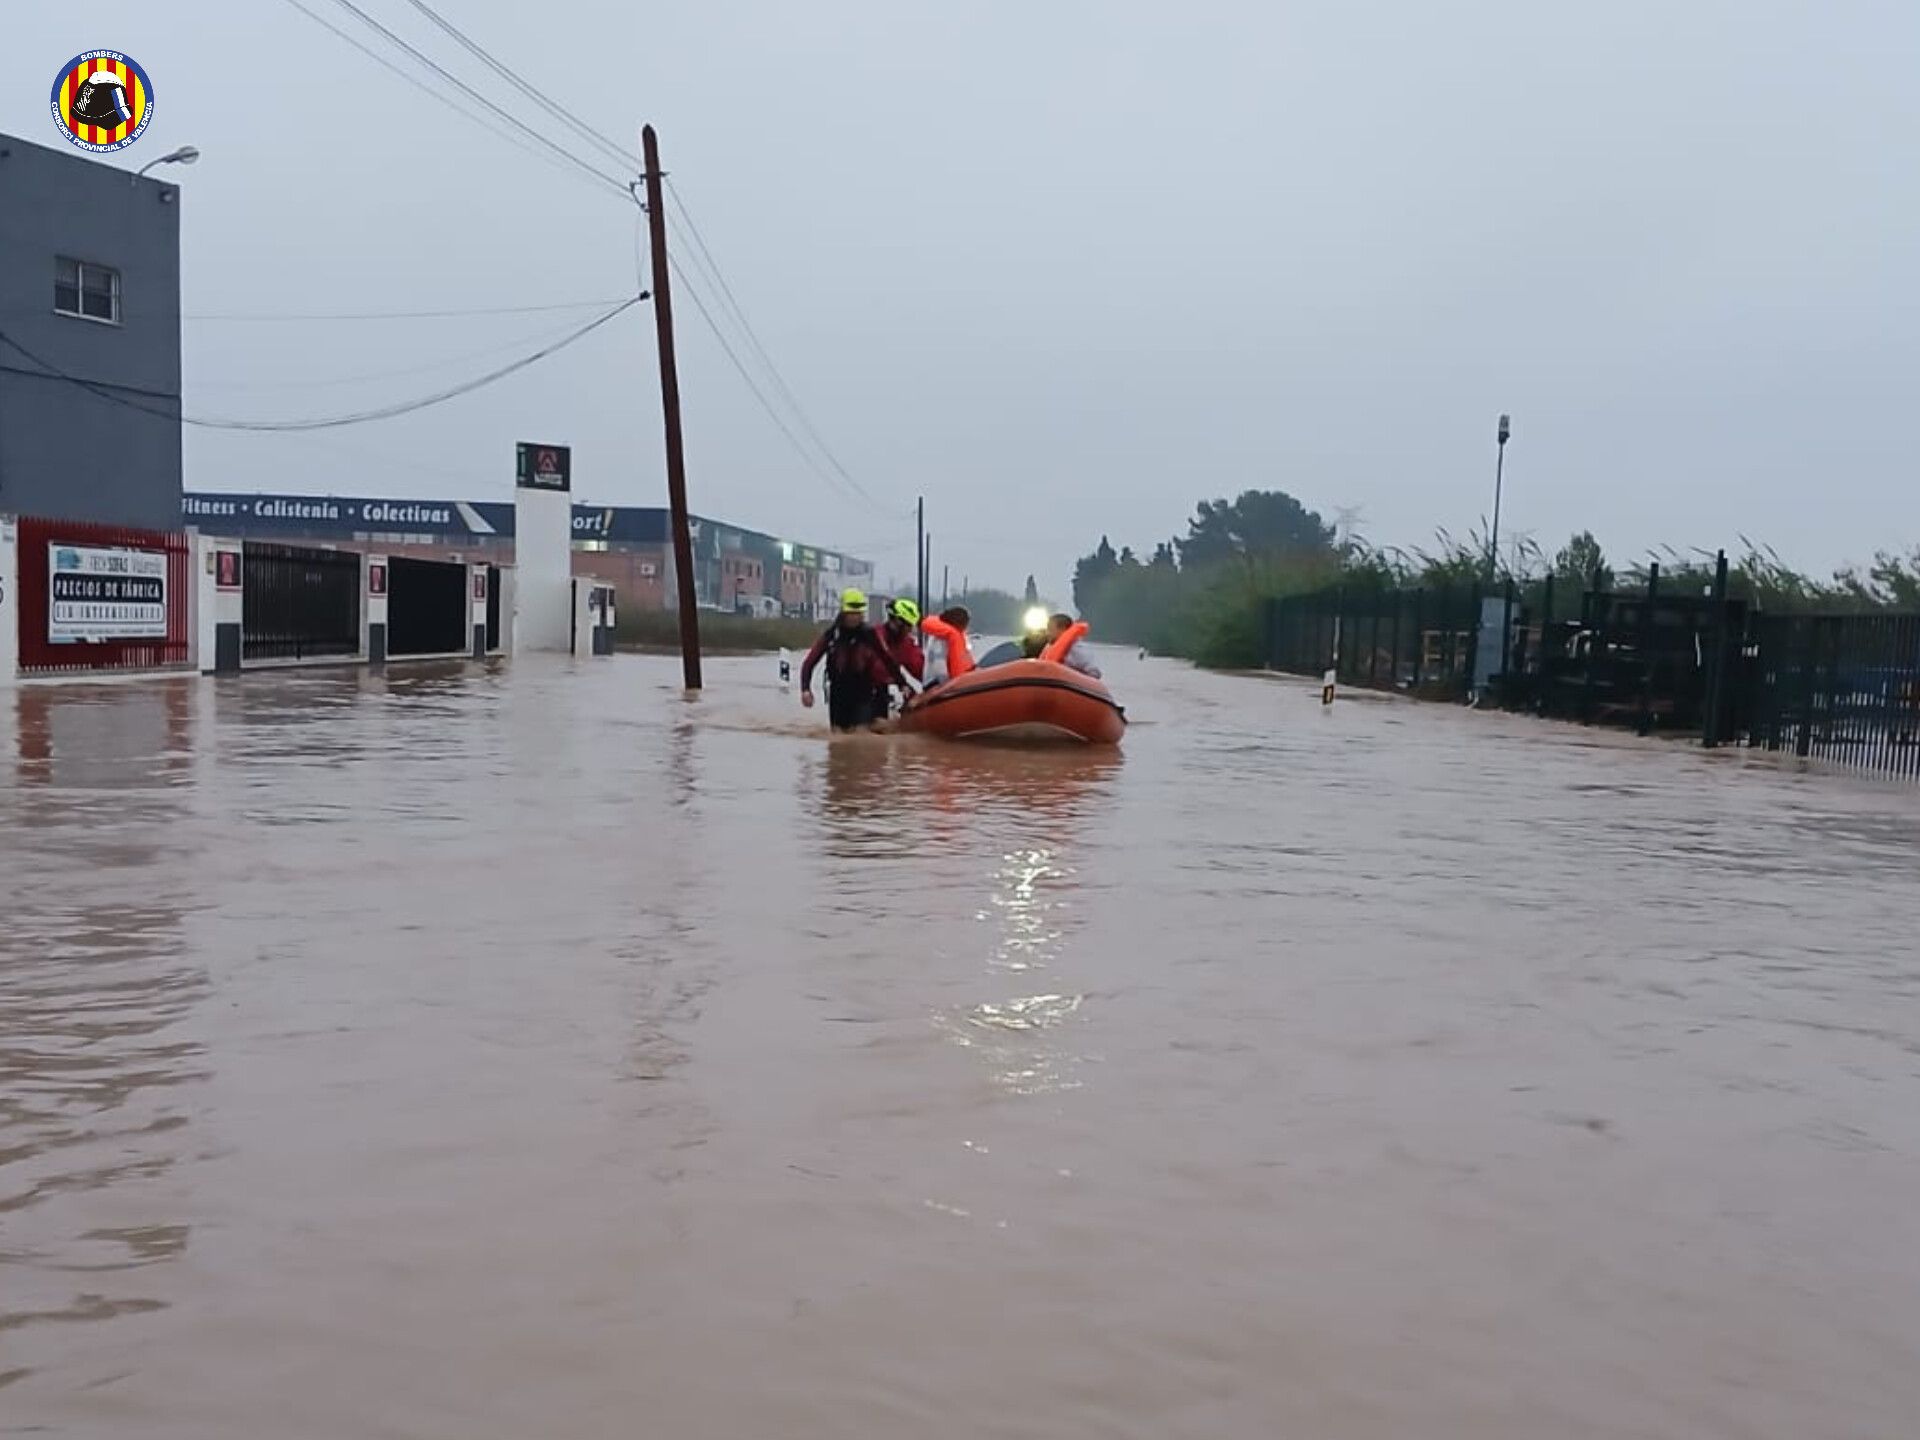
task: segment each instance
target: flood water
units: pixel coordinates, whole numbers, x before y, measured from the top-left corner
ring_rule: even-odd
[[[1111,655],[1109,678],[1137,721],[1121,754],[985,750],[867,737],[828,744],[760,660],[709,661],[707,695],[689,702],[660,658],[24,689],[0,707],[0,1433],[139,1440],[606,1437],[1301,1437],[1305,1440],[1565,1440],[1652,1437],[1908,1440],[1920,1419],[1920,797],[1726,754],[1358,696],[1322,713],[1309,687]]]

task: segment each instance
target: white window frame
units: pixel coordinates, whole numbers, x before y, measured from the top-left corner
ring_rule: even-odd
[[[65,255],[56,256],[54,313],[63,317],[118,327],[122,322],[122,273],[115,268]],[[84,310],[89,272],[104,274],[110,278],[111,317],[104,317],[88,314]],[[76,268],[75,309],[69,310],[61,307],[58,293],[61,287],[60,267],[70,263]]]

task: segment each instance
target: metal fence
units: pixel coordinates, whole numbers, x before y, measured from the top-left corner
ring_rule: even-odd
[[[1342,588],[1270,600],[1267,617],[1267,658],[1271,669],[1317,677],[1333,669],[1343,684],[1407,691],[1435,698],[1466,698],[1474,672],[1481,606],[1478,587],[1397,590],[1380,587]]]
[[[185,664],[190,657],[191,566],[186,534],[21,516],[18,522],[19,654],[22,673],[53,673],[84,670],[161,668]]]
[[[1743,671],[1731,688],[1740,712],[1722,733],[1709,735],[1709,742],[1742,740],[1749,745],[1905,779],[1920,779],[1920,614],[1861,614],[1857,615],[1755,617],[1745,638]]]
[[[244,660],[297,659],[357,656],[361,647],[362,558],[359,553],[248,541],[243,550],[242,656]]]
[[[1517,601],[1504,663],[1494,689],[1499,703],[1545,716],[1594,723],[1630,724],[1644,734],[1656,729],[1706,733],[1713,715],[1723,731],[1739,717],[1727,687],[1741,665],[1748,606],[1728,595],[1724,571],[1706,592],[1663,584],[1656,564],[1641,590],[1617,591],[1595,585],[1580,596],[1578,619],[1554,619],[1552,585],[1527,587]]]
[[[1739,745],[1781,751],[1887,776],[1920,780],[1920,614],[1778,615],[1762,613],[1731,593],[1724,555],[1705,589],[1696,571],[1679,582],[1651,566],[1641,589],[1622,591],[1593,585],[1575,597],[1549,580],[1523,585],[1398,590],[1353,586],[1269,601],[1266,655],[1270,668],[1318,678],[1331,669],[1341,684],[1501,705],[1547,717],[1696,736],[1706,745]]]

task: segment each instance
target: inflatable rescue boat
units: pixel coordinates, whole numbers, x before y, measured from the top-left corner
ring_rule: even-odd
[[[1103,683],[1058,663],[1042,659],[1017,659],[987,664],[914,697],[899,713],[898,729],[953,739],[980,738],[1071,740],[1103,745],[1118,745],[1126,729],[1125,713]]]

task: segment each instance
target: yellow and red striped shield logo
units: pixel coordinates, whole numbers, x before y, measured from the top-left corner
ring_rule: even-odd
[[[51,95],[51,113],[69,142],[93,153],[106,153],[126,148],[141,136],[153,116],[154,92],[146,72],[125,53],[97,49],[77,56],[56,76]]]

